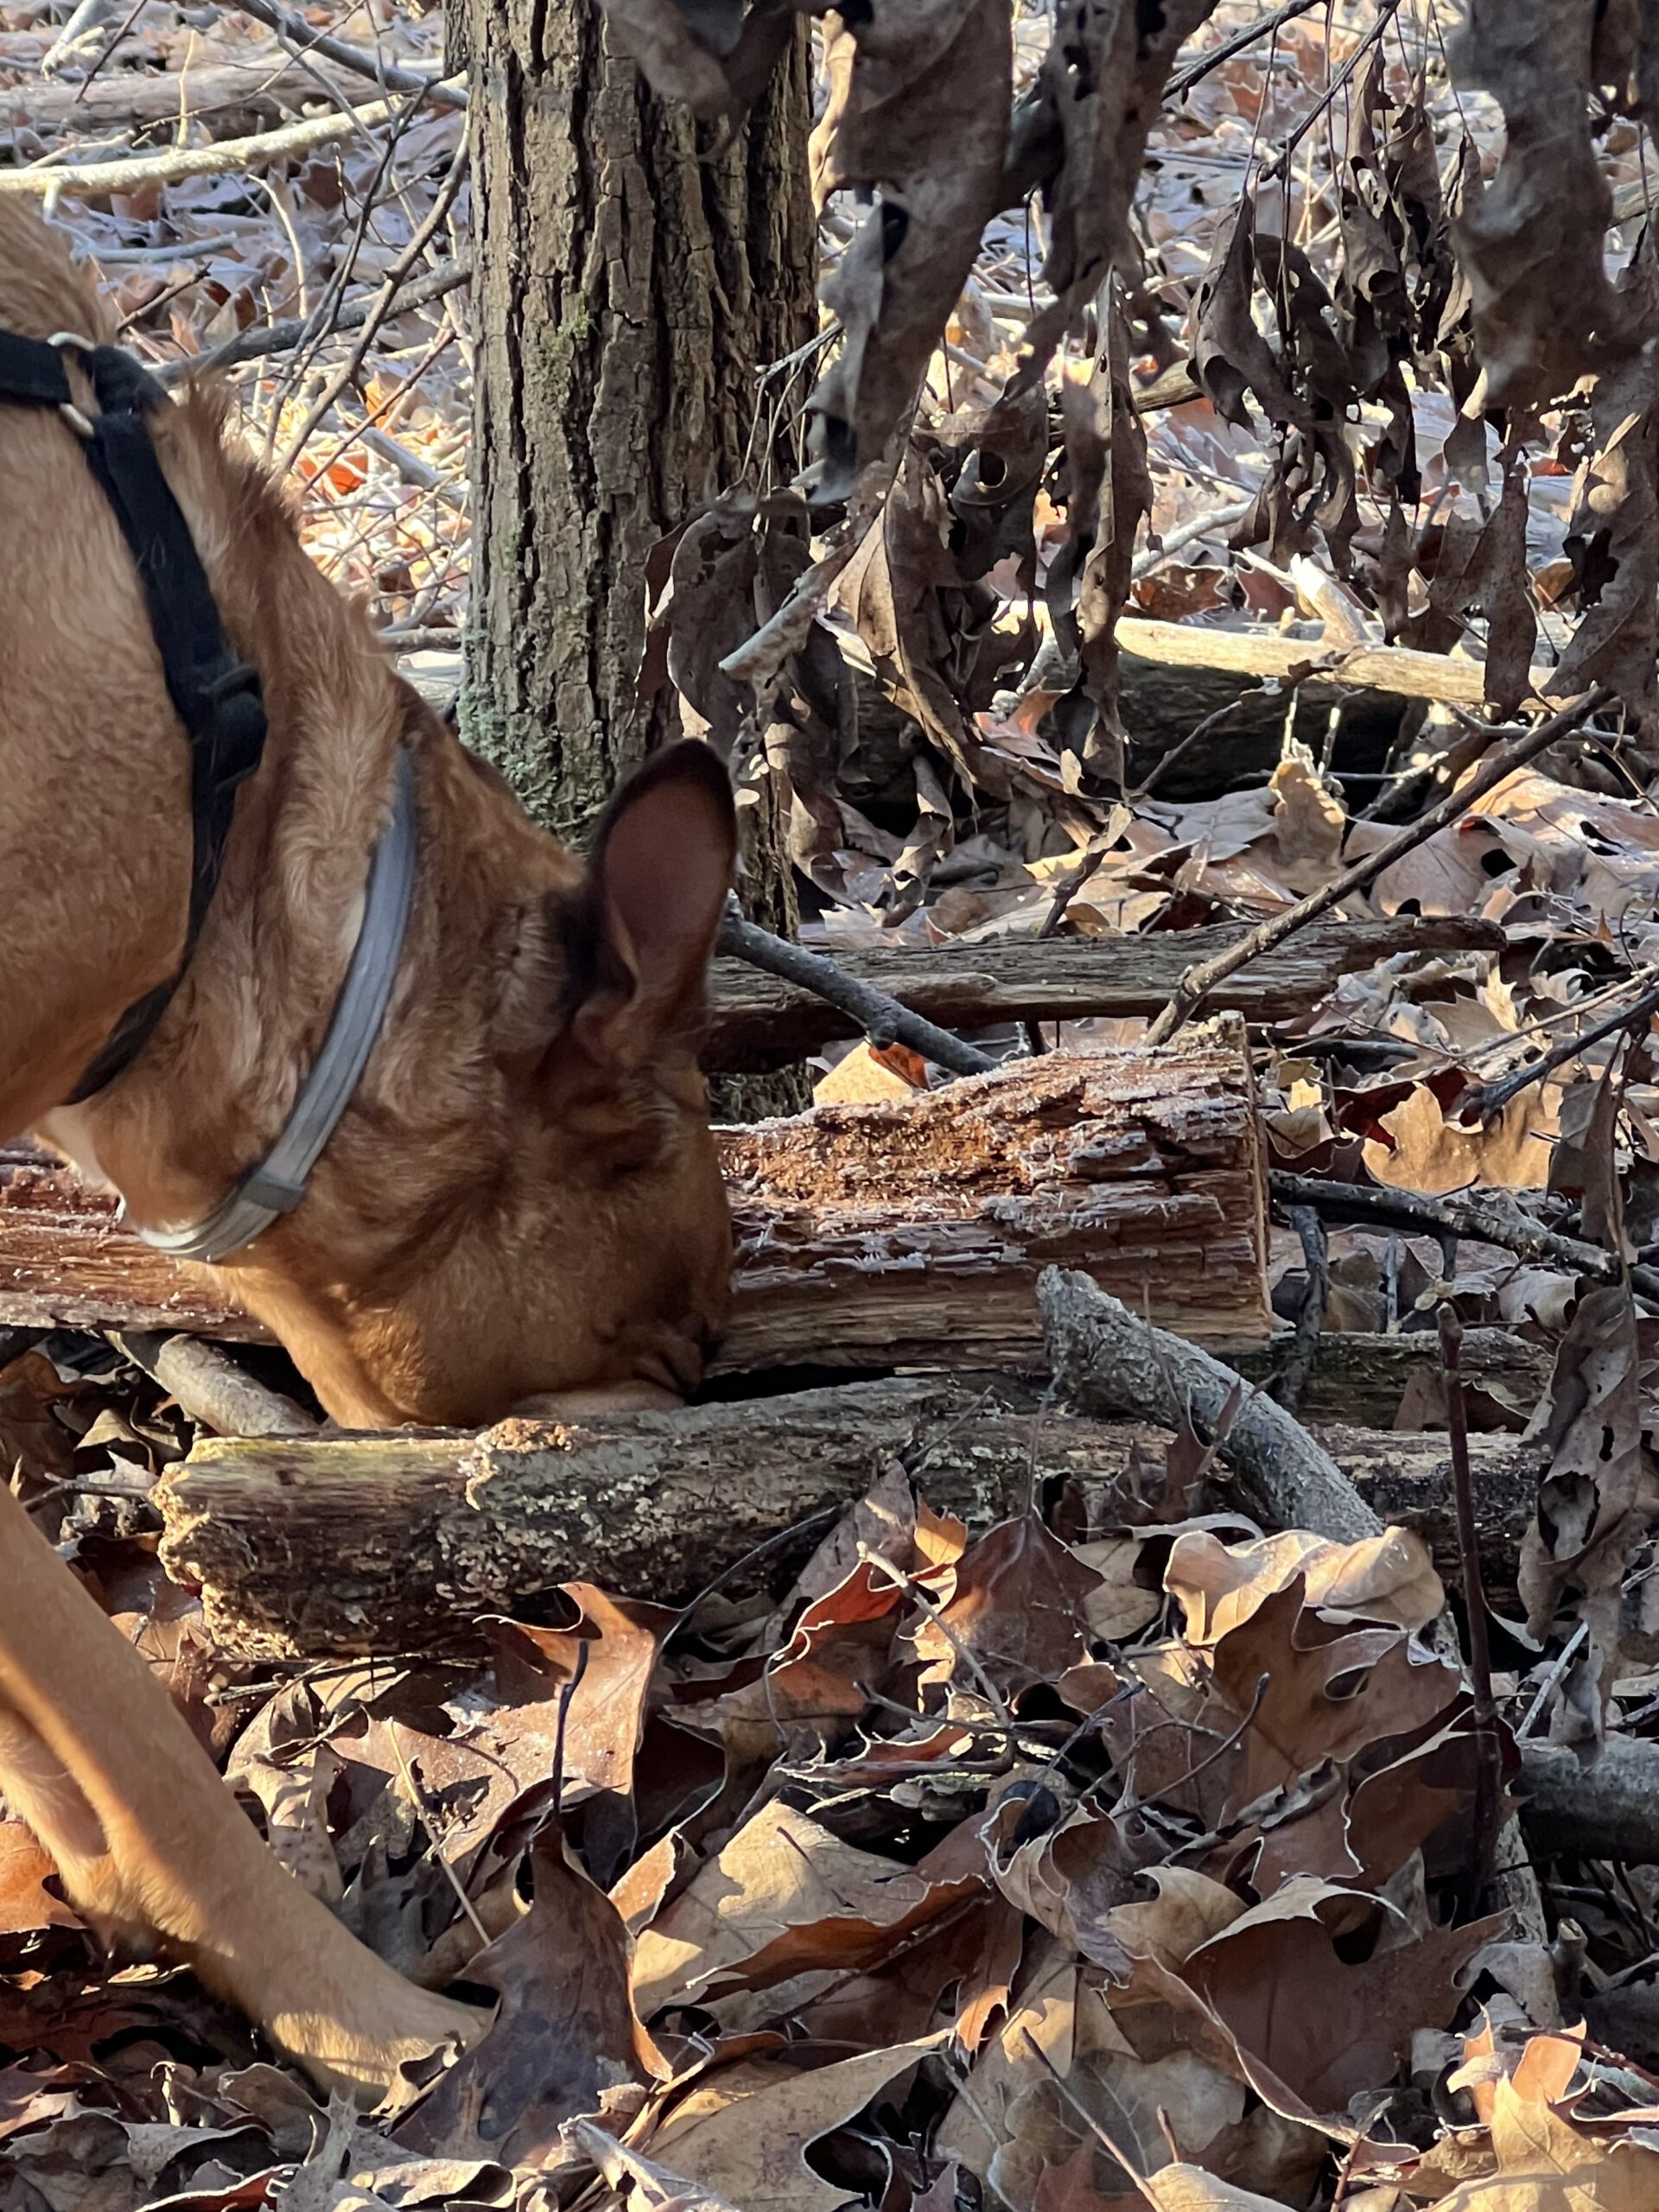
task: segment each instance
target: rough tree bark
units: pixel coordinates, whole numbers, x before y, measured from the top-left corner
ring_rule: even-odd
[[[730,135],[653,96],[609,36],[595,0],[454,0],[474,73],[477,404],[474,456],[477,520],[463,721],[469,741],[502,768],[536,815],[560,835],[579,839],[621,775],[678,726],[667,690],[640,707],[634,694],[645,639],[647,563],[654,548],[710,498],[742,480],[758,414],[757,372],[800,345],[815,328],[816,226],[805,177],[810,96],[804,23],[767,88]],[[747,904],[755,919],[787,929],[794,918],[786,861],[764,798],[747,808]],[[796,457],[760,435],[756,452],[789,474]]]

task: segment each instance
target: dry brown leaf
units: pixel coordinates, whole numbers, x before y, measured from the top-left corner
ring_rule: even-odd
[[[1377,1536],[1344,1545],[1294,1530],[1246,1543],[1224,1545],[1210,1530],[1187,1530],[1176,1538],[1165,1568],[1164,1586],[1183,1604],[1186,1642],[1199,1646],[1212,1644],[1257,1610],[1263,1599],[1301,1577],[1308,1605],[1418,1631],[1438,1616],[1446,1599],[1426,1543],[1412,1531],[1393,1527]]]
[[[908,1099],[927,1086],[925,1066],[918,1056],[899,1048],[877,1048],[866,1042],[854,1046],[812,1088],[815,1104]]]
[[[751,2066],[747,2092],[714,2110],[680,2121],[673,2113],[649,2145],[653,2158],[705,2190],[712,2190],[749,2212],[835,2212],[848,2202],[848,2191],[824,2182],[805,2166],[803,2153],[815,2139],[851,2119],[897,2076],[939,2048],[944,2037],[931,2036],[806,2070],[790,2070],[787,2054]]]
[[[0,1817],[0,1936],[21,1935],[54,1927],[74,1929],[83,1924],[71,1908],[45,1885],[56,1878],[56,1865],[22,1821]]]
[[[1538,1511],[1523,1540],[1517,1582],[1535,1635],[1546,1630],[1565,1592],[1577,1592],[1580,1616],[1588,1626],[1605,1707],[1617,1674],[1624,1576],[1631,1552],[1647,1533],[1640,1506],[1644,1475],[1641,1347],[1629,1276],[1614,1284],[1581,1281],[1578,1303],[1558,1350],[1549,1395],[1533,1426],[1550,1455],[1540,1480]],[[1583,1234],[1605,1249],[1624,1254],[1623,1202],[1615,1149],[1623,1070],[1616,1058],[1593,1089],[1580,1087],[1573,1103],[1589,1103],[1564,1131],[1551,1184],[1581,1194]]]
[[[1500,2080],[1495,2089],[1491,2132],[1498,2169],[1495,2177],[1466,2182],[1440,2200],[1440,2212],[1649,2212],[1659,2201],[1659,2152],[1642,2145],[1583,2134],[1555,2105],[1522,2095],[1513,2080]]]
[[[1458,257],[1472,294],[1475,342],[1494,406],[1541,403],[1565,391],[1622,336],[1620,307],[1605,274],[1602,244],[1611,210],[1610,190],[1599,170],[1591,132],[1593,37],[1598,10],[1592,0],[1506,0],[1471,9],[1449,52],[1459,84],[1493,94],[1504,110],[1504,153],[1490,188],[1471,181],[1452,225]]]
[[[645,2016],[671,2001],[692,2001],[741,1986],[762,1987],[816,1967],[867,1968],[879,1964],[893,1943],[984,1887],[987,1876],[976,1870],[937,1880],[925,1870],[856,1849],[781,1800],[773,1800],[746,1824],[639,1936],[635,1951],[634,1993]]]
[[[823,288],[823,304],[842,322],[843,346],[808,403],[818,418],[825,466],[818,489],[824,498],[845,497],[862,466],[878,459],[895,431],[907,426],[920,384],[945,321],[967,283],[986,223],[999,205],[1012,94],[1010,0],[867,0],[864,6],[834,17],[825,45],[830,99],[813,137],[814,185],[820,206],[837,189],[870,191],[876,200]]]
[[[1550,1085],[1529,1088],[1510,1101],[1497,1116],[1483,1126],[1465,1128],[1446,1118],[1432,1087],[1422,1084],[1379,1122],[1393,1143],[1369,1138],[1363,1144],[1363,1162],[1373,1179],[1389,1187],[1438,1197],[1472,1187],[1542,1189],[1547,1185],[1553,1150],[1554,1102],[1559,1094]]]
[[[1457,1977],[1476,1954],[1508,1924],[1504,1916],[1401,1940],[1385,1908],[1341,1887],[1299,1878],[1266,1904],[1252,1909],[1189,1957],[1180,1972],[1231,2035],[1251,2080],[1262,2083],[1269,2075],[1317,2113],[1344,2113],[1351,2098],[1392,2079],[1416,2029],[1447,2025],[1463,1999]],[[1352,1942],[1370,1916],[1377,1944],[1368,1957],[1354,1959]],[[1334,1945],[1338,1933],[1348,1938],[1342,1953]]]
[[[1097,1584],[1096,1575],[1032,1514],[993,1527],[956,1566],[954,1594],[940,1611],[950,1635],[930,1617],[913,1630],[913,1648],[924,1665],[923,1683],[953,1681],[963,1690],[976,1688],[971,1668],[961,1656],[968,1653],[1001,1689],[1014,1694],[1034,1682],[1052,1681],[1086,1654],[1087,1620],[1084,1609]]]
[[[448,2157],[480,2156],[509,2164],[535,2164],[552,2157],[564,2121],[603,2111],[608,2096],[669,2070],[636,2018],[629,1996],[629,1940],[617,1908],[572,1860],[556,1831],[543,1830],[531,1855],[534,1891],[530,1910],[509,1930],[472,1959],[467,1980],[499,1993],[500,2004],[487,2031],[443,2075],[430,2094],[395,2130],[396,2139],[410,2150]]]

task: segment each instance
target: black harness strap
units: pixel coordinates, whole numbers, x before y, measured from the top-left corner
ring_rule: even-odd
[[[66,1103],[78,1103],[103,1088],[134,1060],[159,1024],[192,957],[223,868],[238,788],[259,766],[267,731],[258,674],[231,652],[194,539],[156,456],[145,416],[168,401],[161,387],[133,358],[114,347],[87,346],[72,338],[42,342],[0,330],[0,402],[57,408],[77,432],[93,474],[110,502],[137,567],[169,694],[190,740],[194,849],[185,951],[175,973],[128,1008]],[[90,419],[78,409],[62,359],[66,345],[75,351],[89,374],[101,412]]]

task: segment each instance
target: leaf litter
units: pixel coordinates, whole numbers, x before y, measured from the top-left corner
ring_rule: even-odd
[[[1500,1193],[1523,1219],[1620,1256],[1618,1280],[1421,1221],[1332,1230],[1327,1324],[1411,1335],[1448,1300],[1471,1328],[1503,1328],[1554,1367],[1547,1392],[1471,1391],[1479,1421],[1533,1437],[1545,1466],[1498,1649],[1506,1775],[1529,1734],[1582,1755],[1659,1719],[1651,1553],[1652,1323],[1630,1270],[1659,1230],[1659,1109],[1643,1023],[1598,1035],[1659,967],[1659,837],[1649,796],[1656,632],[1651,246],[1637,227],[1654,71],[1642,11],[1516,0],[1458,35],[1422,7],[1310,10],[1190,80],[1187,66],[1261,16],[1237,1],[1147,10],[875,4],[824,27],[817,171],[831,345],[811,404],[820,463],[810,499],[747,486],[687,529],[657,622],[687,728],[736,728],[739,771],[780,777],[810,939],[925,945],[1033,934],[1157,933],[1282,912],[1479,760],[1489,715],[1609,681],[1623,715],[1517,773],[1345,902],[1348,918],[1474,915],[1502,927],[1503,949],[1389,958],[1258,1038],[1264,1122],[1275,1165],[1412,1199]],[[138,1963],[106,1974],[22,1825],[0,1820],[0,2180],[8,2206],[439,2204],[1122,2208],[1586,2212],[1659,2203],[1659,2036],[1636,2001],[1659,1955],[1651,1866],[1546,1864],[1547,1945],[1467,1896],[1478,1758],[1469,1686],[1446,1656],[1435,1566],[1409,1530],[1352,1546],[1243,1529],[1173,1443],[1162,1498],[1133,1489],[1086,1528],[1063,1499],[988,1531],[945,1524],[887,1474],[791,1586],[681,1616],[575,1585],[562,1619],[489,1624],[489,1663],[254,1671],[208,1648],[189,1599],[162,1580],[142,1493],[188,1428],[156,1389],[61,1333],[0,1367],[0,1444],[69,1554],[175,1694],[287,1865],[406,1973],[489,1994],[497,2022],[468,2057],[367,2120],[322,2107],[186,1978]],[[186,176],[58,207],[151,361],[177,366],[342,289],[364,297],[435,213],[428,269],[461,253],[471,219],[455,114],[412,106],[396,128],[249,175]],[[308,545],[404,646],[458,644],[468,572],[467,308],[459,290],[395,317],[312,423],[350,343],[326,315],[296,358],[263,353],[231,372],[250,429],[291,464]],[[261,26],[154,0],[47,72],[63,10],[25,0],[0,14],[0,75],[15,164],[215,134],[285,54]],[[618,32],[711,118],[752,96],[784,11],[613,0]],[[1297,649],[1296,670],[1164,711],[1122,617]],[[805,639],[755,694],[715,666],[750,632],[756,585],[846,553]],[[1377,644],[1478,669],[1451,702],[1376,703],[1344,671]],[[438,19],[383,10],[369,28],[388,57],[435,70]],[[1293,1319],[1307,1279],[1295,1241],[1275,1231],[1275,1298]],[[1081,1021],[1055,1042],[1128,1041],[1141,1025]],[[1624,2025],[1627,2056],[1588,2038],[1585,2005]],[[361,36],[363,15],[315,8],[311,23]]]

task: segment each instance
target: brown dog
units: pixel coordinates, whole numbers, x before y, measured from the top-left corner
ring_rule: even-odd
[[[330,1413],[349,1425],[476,1424],[530,1402],[664,1402],[692,1385],[726,1307],[730,1230],[696,1063],[707,962],[734,863],[734,812],[723,769],[696,745],[663,753],[613,805],[586,870],[537,827],[391,668],[365,620],[313,568],[278,498],[253,464],[226,446],[213,400],[196,394],[153,418],[153,444],[197,544],[231,644],[260,674],[270,726],[262,766],[239,796],[227,859],[201,938],[158,1029],[131,1066],[79,1106],[61,1105],[126,1008],[180,964],[192,848],[188,760],[129,548],[69,427],[53,412],[0,404],[0,539],[8,551],[0,664],[0,1137],[30,1127],[123,1197],[139,1225],[162,1229],[200,1219],[278,1136],[327,1027],[353,944],[400,741],[412,757],[420,826],[413,904],[393,995],[367,1068],[297,1207],[230,1260],[238,1294],[286,1343]],[[73,1899],[100,1922],[159,1933],[324,2077],[383,2083],[398,2056],[469,2018],[391,1976],[270,1860],[146,1671],[0,1491],[0,1789],[54,1851]],[[22,336],[104,333],[100,308],[39,218],[0,198],[0,324]],[[97,404],[75,369],[77,404]]]

